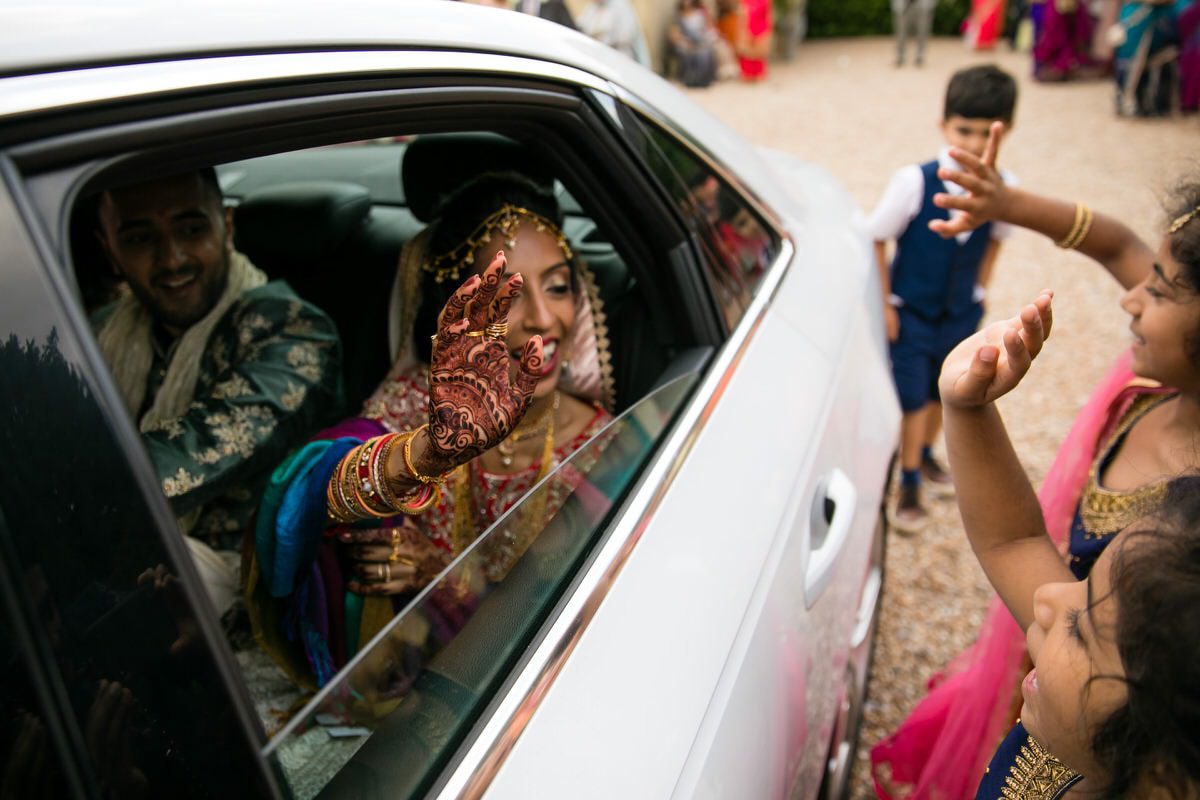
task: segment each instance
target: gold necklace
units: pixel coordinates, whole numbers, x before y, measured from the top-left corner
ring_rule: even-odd
[[[474,459],[456,469],[452,478],[454,503],[452,515],[451,548],[455,556],[461,553],[482,533],[476,512],[473,471],[478,459]],[[504,541],[492,544],[510,551],[498,569],[503,576],[520,557],[545,524],[544,516],[548,498],[548,489],[544,486],[518,513],[515,523],[502,533]],[[543,442],[541,462],[530,486],[535,487],[549,474],[554,464],[555,416],[551,413]],[[461,577],[461,581],[470,582],[469,569]],[[558,395],[556,391],[554,408],[557,408]]]
[[[543,411],[536,419],[529,421],[524,420],[503,440],[497,444],[496,449],[499,455],[501,463],[505,468],[511,467],[514,460],[517,445],[523,440],[541,433],[545,428],[547,424],[552,428],[560,403],[560,393],[556,389],[551,406]]]

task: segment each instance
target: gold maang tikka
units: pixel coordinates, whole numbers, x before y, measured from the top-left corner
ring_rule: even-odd
[[[573,253],[563,233],[553,222],[545,217],[520,206],[505,203],[501,208],[484,219],[463,242],[450,251],[427,260],[421,268],[434,276],[435,282],[442,283],[447,279],[458,281],[463,268],[473,266],[474,251],[493,236],[497,230],[502,234],[505,248],[512,250],[518,248],[517,231],[523,219],[531,222],[539,232],[548,232],[555,236],[557,244],[568,262],[572,261]]]

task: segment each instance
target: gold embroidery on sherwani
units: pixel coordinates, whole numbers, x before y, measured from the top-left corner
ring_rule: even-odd
[[[1087,539],[1095,539],[1113,535],[1136,521],[1161,503],[1167,489],[1168,481],[1164,479],[1127,491],[1109,490],[1099,484],[1099,467],[1109,458],[1112,448],[1131,427],[1150,410],[1161,402],[1169,399],[1174,395],[1152,394],[1143,394],[1134,399],[1104,448],[1093,462],[1089,472],[1088,481],[1080,503],[1080,516]]]
[[[1054,800],[1067,788],[1080,779],[1078,774],[1047,751],[1032,737],[1028,737],[1010,768],[1000,795],[1006,800]]]

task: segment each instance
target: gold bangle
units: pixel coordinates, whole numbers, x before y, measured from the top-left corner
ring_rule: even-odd
[[[416,480],[423,484],[434,484],[440,486],[445,482],[447,477],[445,474],[438,476],[426,476],[417,471],[411,459],[411,444],[413,440],[420,431],[429,429],[428,422],[414,430],[405,440],[402,451],[405,467],[412,476]]]
[[[402,502],[397,505],[397,509],[402,513],[411,516],[420,515],[440,500],[441,496],[441,488],[435,484],[423,484],[414,494],[414,499],[418,501],[412,505]],[[422,497],[419,492],[426,492]]]
[[[1093,220],[1093,213],[1090,208],[1084,205],[1084,218],[1081,226],[1075,238],[1068,245],[1068,249],[1076,249],[1082,244],[1090,231]]]
[[[1070,229],[1064,237],[1056,242],[1057,246],[1064,249],[1070,249],[1083,225],[1084,219],[1088,209],[1086,205],[1080,202],[1076,202],[1074,219]]]

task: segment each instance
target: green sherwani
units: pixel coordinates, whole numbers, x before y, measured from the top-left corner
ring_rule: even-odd
[[[185,415],[165,421],[144,432],[142,437],[177,517],[185,519],[200,514],[189,532],[220,550],[236,550],[269,476],[290,450],[341,413],[341,349],[335,326],[323,312],[297,297],[285,282],[275,281],[243,293],[217,322],[202,356],[200,373],[191,405]],[[176,343],[156,337],[153,362],[138,419],[150,408],[166,374]],[[99,330],[112,306],[97,311],[92,323]]]

